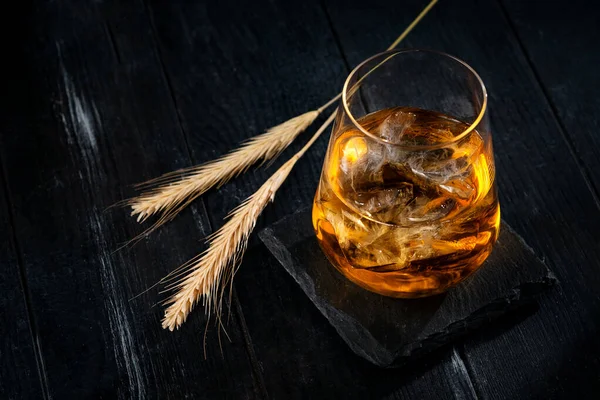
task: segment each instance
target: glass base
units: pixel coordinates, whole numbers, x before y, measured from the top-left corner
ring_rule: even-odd
[[[420,298],[440,294],[457,285],[481,267],[490,254],[499,234],[500,212],[497,205],[494,217],[490,219],[498,222],[487,231],[479,233],[473,241],[475,245],[468,251],[462,250],[421,260],[413,260],[402,266],[392,264],[384,266],[364,267],[356,267],[349,262],[344,252],[340,247],[336,237],[334,227],[322,216],[316,203],[313,209],[313,224],[319,245],[333,266],[348,279],[358,285],[370,291],[386,296],[398,298]]]

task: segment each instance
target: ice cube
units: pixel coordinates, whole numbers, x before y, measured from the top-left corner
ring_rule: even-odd
[[[370,217],[378,221],[385,222],[392,222],[405,206],[413,197],[413,185],[409,183],[401,183],[394,187],[387,188],[356,193],[355,203],[360,210]]]
[[[471,133],[467,138],[463,139],[458,142],[439,149],[427,150],[415,152],[410,156],[409,163],[410,167],[415,173],[439,183],[445,183],[454,180],[466,179],[472,172],[471,166],[477,159],[483,145],[483,141],[477,133]]]
[[[387,225],[377,223],[363,219],[356,215],[343,211],[337,219],[340,221],[335,229],[338,242],[344,255],[355,268],[368,268],[390,264],[396,262],[401,253],[400,248],[397,244],[389,241],[391,227]]]
[[[379,136],[392,143],[402,143],[403,135],[410,126],[416,119],[416,115],[413,112],[397,111],[384,120],[379,129]]]
[[[355,268],[378,268],[386,266],[395,266],[402,263],[402,252],[400,244],[394,240],[394,237],[388,229],[386,232],[376,237],[370,242],[357,242],[354,248],[346,250],[345,255]]]
[[[401,248],[400,243],[395,242],[392,232],[393,228],[388,225],[374,222],[364,218],[359,215],[343,210],[336,212],[325,207],[325,217],[331,224],[341,250],[348,261],[354,268],[369,268],[387,265],[397,262],[401,254]]]
[[[397,217],[397,223],[404,225],[410,225],[416,223],[431,222],[439,220],[450,215],[455,210],[457,203],[453,198],[444,196],[433,198],[423,195],[416,198],[407,205]]]
[[[443,183],[449,180],[468,176],[469,163],[464,157],[458,158],[454,158],[454,150],[450,148],[443,148],[431,150],[416,152],[410,156],[408,163],[414,173],[423,177],[434,181],[437,183]]]
[[[339,213],[332,210],[326,210],[326,218],[332,225],[339,244],[342,249],[346,249],[352,246],[353,242],[365,236],[368,230],[360,218],[348,212],[343,210]]]
[[[433,241],[438,233],[439,227],[431,224],[426,224],[424,225],[414,225],[399,232],[399,239],[402,243],[402,250],[407,264],[412,261],[426,259],[434,255],[434,252],[431,246],[432,241]]]

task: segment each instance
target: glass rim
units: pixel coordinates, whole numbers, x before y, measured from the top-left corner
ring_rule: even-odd
[[[487,108],[488,96],[486,87],[478,73],[468,64],[460,59],[447,53],[435,50],[421,49],[402,49],[390,50],[376,54],[363,61],[351,71],[344,83],[342,91],[342,106],[346,114],[354,126],[367,136],[379,142],[389,145],[410,150],[443,148],[464,138],[479,125],[483,118]],[[438,55],[449,58],[457,62],[469,70],[477,80],[481,89],[483,96],[483,102],[479,113],[474,121],[463,132],[449,140],[433,145],[409,145],[397,144],[373,134],[362,127],[355,118],[349,108],[347,101],[347,95],[349,83],[353,77],[357,74],[360,69],[370,62],[376,59],[387,55],[392,56],[404,53],[415,53],[417,52],[428,53]]]

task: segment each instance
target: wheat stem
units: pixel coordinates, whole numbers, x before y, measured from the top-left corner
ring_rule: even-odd
[[[186,275],[175,283],[172,289],[177,291],[164,303],[167,306],[162,324],[163,328],[172,330],[179,328],[185,321],[202,296],[208,316],[213,311],[219,320],[222,307],[223,293],[228,282],[230,283],[238,267],[248,242],[249,237],[256,224],[257,219],[269,202],[273,200],[276,193],[291,171],[296,163],[300,159],[327,128],[335,117],[335,110],[305,145],[275,172],[261,187],[228,215],[228,219],[222,227],[208,237],[208,249],[188,262],[179,271],[187,271]],[[395,47],[438,0],[433,0],[428,6],[390,47]],[[324,109],[338,100],[340,94],[323,106]]]
[[[190,312],[202,296],[208,313],[212,310],[219,315],[222,302],[222,292],[219,287],[224,288],[227,281],[231,279],[246,247],[248,238],[254,227],[258,217],[269,202],[273,200],[276,192],[292,170],[295,164],[318,138],[334,119],[334,112],[305,145],[304,147],[278,169],[257,191],[231,212],[226,223],[208,238],[208,249],[203,253],[187,263],[188,274],[173,287],[177,292],[165,303],[168,304],[162,324],[163,328],[173,330],[179,327],[186,319]]]
[[[274,158],[282,151],[319,116],[320,111],[316,110],[302,114],[268,130],[263,134],[254,137],[246,142],[239,148],[218,159],[199,166],[176,172],[156,179],[148,184],[158,184],[158,187],[151,188],[126,203],[131,206],[133,216],[137,215],[138,222],[144,221],[149,217],[156,214],[160,214],[159,218],[148,231],[152,231],[173,218],[192,201],[213,187],[218,187],[247,170],[252,165],[260,161],[264,161]],[[187,175],[179,180],[179,174]]]
[[[387,50],[391,50],[397,47],[399,43],[403,41],[406,37],[416,26],[438,1],[439,0],[432,0],[407,27],[401,35],[389,46]]]
[[[331,99],[316,110],[310,111],[269,129],[263,134],[253,137],[239,148],[217,159],[201,165],[169,173],[137,186],[145,190],[141,194],[125,202],[132,209],[131,216],[137,216],[137,222],[142,222],[154,215],[160,215],[157,220],[144,234],[151,232],[172,219],[183,209],[202,194],[214,187],[218,187],[244,172],[251,166],[257,162],[270,160],[277,156],[291,144],[299,134],[306,130],[322,112],[340,99],[341,93]],[[395,48],[408,34],[434,5],[439,0],[432,0],[429,4],[394,42],[389,46],[388,50]]]

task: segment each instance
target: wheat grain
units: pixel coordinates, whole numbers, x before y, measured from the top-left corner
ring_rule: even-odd
[[[248,237],[254,227],[258,217],[268,202],[273,200],[274,194],[290,172],[296,160],[294,157],[288,161],[249,198],[231,213],[228,221],[214,235],[209,238],[209,247],[201,257],[190,264],[189,273],[176,287],[178,291],[169,301],[162,324],[164,328],[174,329],[178,327],[186,320],[187,316],[197,302],[201,295],[205,298],[205,307],[209,310],[215,308],[219,309],[216,298],[217,297],[218,283],[223,281],[225,269],[237,266],[241,255],[245,249]]]
[[[322,112],[341,98],[341,93],[331,99],[317,110],[310,111],[269,129],[265,133],[251,138],[239,148],[216,160],[200,165],[168,173],[162,176],[137,185],[137,187],[146,191],[124,203],[132,208],[131,216],[136,216],[139,223],[156,214],[160,214],[158,220],[148,229],[143,233],[149,233],[174,218],[177,214],[194,200],[212,188],[220,186],[244,172],[251,166],[262,160],[263,162],[274,158],[289,146],[299,134],[306,130]],[[398,38],[389,46],[388,50],[395,48],[433,6],[439,0],[432,0],[429,4]]]
[[[205,300],[204,304],[208,311],[213,310],[217,313],[221,310],[222,295],[218,287],[226,287],[225,282],[233,277],[235,268],[238,264],[247,244],[248,238],[254,227],[259,216],[268,203],[273,200],[276,192],[285,180],[296,163],[332,121],[336,113],[333,113],[303,148],[277,170],[256,192],[230,213],[228,221],[217,231],[208,237],[209,248],[203,253],[187,263],[188,274],[173,287],[177,292],[166,302],[168,306],[163,321],[163,327],[172,330],[178,327],[186,320],[187,316],[202,295]]]
[[[124,202],[132,208],[131,216],[137,216],[137,222],[143,222],[151,216],[158,214],[159,218],[152,226],[142,233],[149,233],[172,219],[183,209],[202,194],[214,187],[218,187],[244,172],[251,166],[260,161],[266,161],[274,158],[289,146],[299,134],[306,130],[322,112],[341,98],[341,92],[315,111],[310,111],[269,129],[265,133],[251,138],[239,148],[220,158],[204,164],[169,173],[136,186],[144,191],[138,196]],[[396,47],[439,0],[432,0],[396,40],[387,48],[390,50]]]
[[[174,330],[182,324],[202,296],[204,300],[204,305],[208,313],[212,311],[219,315],[221,309],[223,289],[227,286],[227,281],[231,280],[247,245],[248,238],[254,227],[259,216],[268,203],[273,200],[276,192],[285,180],[296,163],[333,120],[335,113],[333,113],[300,151],[284,164],[253,194],[231,212],[226,223],[217,231],[208,237],[208,249],[203,253],[189,261],[184,268],[189,271],[186,276],[174,285],[173,289],[178,291],[164,304],[168,305],[162,324],[163,328]]]
[[[156,214],[160,214],[159,218],[154,224],[149,231],[154,230],[174,217],[192,201],[213,187],[218,187],[247,170],[252,165],[258,162],[272,159],[289,146],[289,144],[315,120],[322,110],[320,109],[302,114],[270,129],[264,133],[250,139],[239,148],[218,159],[202,165],[175,172],[148,182],[141,186],[159,185],[147,190],[137,197],[126,202],[132,209],[131,216],[137,216],[137,222],[145,221],[149,217]]]
[[[217,231],[208,237],[208,249],[188,262],[178,269],[178,274],[187,272],[183,278],[171,285],[171,289],[177,291],[164,303],[167,306],[162,324],[163,328],[173,331],[183,324],[194,307],[202,296],[207,314],[214,312],[219,320],[222,307],[223,293],[226,286],[233,278],[247,245],[249,237],[256,224],[258,218],[269,202],[273,200],[276,193],[291,171],[296,163],[320,136],[335,118],[335,110],[305,145],[305,146],[284,164],[253,194],[229,214],[227,222]],[[403,39],[438,0],[433,0],[390,47],[395,47]],[[331,100],[337,100],[338,96]]]

